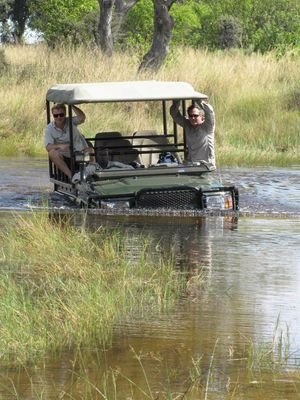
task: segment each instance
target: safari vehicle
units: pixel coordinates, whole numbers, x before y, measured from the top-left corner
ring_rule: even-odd
[[[73,199],[81,206],[92,208],[208,210],[238,210],[238,191],[234,186],[224,187],[217,178],[214,166],[203,161],[191,164],[184,162],[186,151],[184,131],[174,123],[169,114],[169,108],[173,101],[179,100],[184,114],[188,102],[206,100],[207,96],[194,90],[190,84],[183,82],[157,81],[128,81],[126,82],[112,82],[69,84],[59,84],[48,89],[46,97],[47,121],[51,119],[51,107],[53,103],[63,103],[67,106],[68,118],[72,119],[72,105],[86,104],[88,108],[99,107],[98,116],[108,115],[107,119],[99,127],[99,132],[85,138],[94,149],[96,164],[90,164],[85,154],[75,152],[73,148],[73,133],[70,127],[70,146],[71,156],[69,160],[73,178],[71,182],[49,159],[50,180],[54,185],[54,190]],[[119,126],[124,125],[124,131],[108,127],[109,123],[116,127],[115,117],[120,116]],[[143,126],[142,121],[144,116],[148,125],[151,116],[155,121],[152,126]],[[111,113],[108,112],[108,107],[113,107]],[[129,115],[133,111],[133,118]]]

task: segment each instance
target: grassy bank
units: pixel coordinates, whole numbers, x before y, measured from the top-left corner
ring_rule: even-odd
[[[268,55],[233,53],[228,52],[212,53],[187,49],[178,49],[171,54],[164,68],[154,75],[137,75],[136,71],[140,61],[137,55],[116,53],[110,60],[96,51],[80,48],[73,50],[61,48],[53,52],[40,45],[35,47],[5,47],[4,51],[7,67],[2,67],[0,82],[0,102],[2,113],[0,124],[0,133],[1,143],[0,156],[13,156],[23,154],[31,156],[46,156],[43,147],[43,131],[46,119],[45,112],[45,94],[48,88],[56,83],[85,82],[144,79],[181,80],[192,83],[198,90],[207,94],[216,111],[216,145],[217,161],[219,165],[282,165],[299,164],[300,145],[299,140],[300,108],[300,59],[287,54],[284,58],[277,60],[273,54]],[[108,111],[96,116],[92,108],[87,105],[83,107],[88,117],[82,129],[85,135],[91,137],[114,116]],[[138,130],[141,117],[138,112],[135,121],[130,121],[132,131]],[[123,132],[121,123],[126,124],[126,114],[114,122],[116,127]],[[142,118],[148,118],[146,112]]]
[[[25,217],[19,216],[0,234],[0,239],[3,249],[1,255],[0,291],[1,295],[0,322],[0,347],[1,361],[16,364],[22,364],[32,360],[39,359],[48,351],[58,351],[67,347],[86,346],[94,344],[110,345],[112,325],[120,318],[129,317],[133,314],[137,317],[159,312],[170,305],[179,292],[182,280],[174,276],[173,265],[159,261],[154,262],[147,258],[146,243],[142,246],[143,251],[133,258],[127,256],[126,238],[121,238],[117,231],[113,235],[103,230],[94,235],[70,227],[69,223],[51,222],[46,214],[33,214]]]

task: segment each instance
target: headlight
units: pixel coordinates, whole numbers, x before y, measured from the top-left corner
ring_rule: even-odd
[[[232,193],[228,192],[215,192],[213,193],[207,193],[205,194],[206,204],[206,208],[209,209],[217,210],[228,209],[233,209]]]
[[[130,204],[128,200],[101,200],[101,203],[100,208],[105,209],[126,209],[130,208]]]

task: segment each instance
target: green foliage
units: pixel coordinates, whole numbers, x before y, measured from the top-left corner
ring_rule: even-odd
[[[292,46],[300,47],[300,25],[299,21],[300,15],[300,2],[293,0],[266,0],[262,2],[259,0],[241,0],[237,2],[233,0],[203,0],[202,3],[206,5],[206,13],[202,15],[200,31],[201,33],[199,44],[200,46],[207,45],[210,49],[220,48],[219,34],[220,21],[224,20],[225,16],[231,16],[240,28],[241,36],[241,44],[243,48],[250,48],[256,51],[265,52],[274,49]]]
[[[192,47],[195,47],[198,42],[199,44],[200,37],[201,17],[205,11],[204,6],[200,3],[196,2],[193,0],[188,0],[182,3],[175,3],[170,12],[173,18],[175,23],[172,34],[172,42],[177,45],[184,45]]]
[[[31,14],[32,12],[30,27],[43,33],[43,37],[48,44],[53,47],[57,44],[62,44],[65,40],[75,44],[91,41],[94,30],[94,26],[91,27],[91,21],[97,21],[94,17],[95,12],[98,8],[98,2],[95,0],[41,0],[37,3],[33,2],[31,6]]]
[[[29,6],[30,0],[0,0],[0,37],[2,42],[7,43],[21,43],[23,40],[23,36],[25,31],[26,25],[30,17],[30,13]]]
[[[18,42],[22,42],[23,41],[23,37],[25,30],[26,24],[28,20],[30,15],[29,7],[28,3],[30,2],[27,0],[14,0],[12,3],[12,7],[11,18],[14,23],[14,33],[15,37]]]
[[[126,22],[124,26],[125,40],[122,41],[124,46],[128,48],[139,48],[144,50],[150,46],[152,40],[153,28],[153,2],[148,0],[141,0],[135,5],[137,6],[131,8],[128,14]]]
[[[242,35],[243,31],[240,24],[239,20],[231,16],[224,16],[219,19],[219,41],[221,49],[227,49],[236,47],[240,47],[242,40]]]
[[[11,24],[8,23],[10,16],[12,12],[12,5],[11,1],[7,0],[0,0],[0,41],[3,43],[9,43],[13,41],[12,28]]]
[[[174,20],[171,45],[175,46],[184,45],[195,48],[204,47],[212,50],[236,47],[241,47],[247,50],[265,52],[276,49],[279,55],[283,55],[289,49],[300,48],[300,4],[299,0],[231,0],[178,0],[171,6],[170,13]],[[66,41],[73,44],[97,42],[98,33],[99,5],[98,0],[41,0],[37,1],[29,0],[0,0],[0,35],[2,42],[20,42],[27,22],[31,28],[38,30],[49,46],[53,47]],[[151,46],[153,31],[153,0],[140,0],[130,10],[125,23],[120,34],[114,38],[116,47],[138,49],[144,52]],[[116,22],[112,19],[112,28]]]
[[[266,0],[263,5],[258,0],[255,6],[254,23],[249,32],[249,36],[255,50],[259,50],[263,52],[282,46],[282,45],[287,46],[291,45],[296,46],[300,45],[299,35],[300,35],[300,5],[299,1],[298,4],[292,0],[280,0],[274,1]]]
[[[192,47],[196,47],[200,40],[200,36],[201,16],[205,14],[205,5],[194,0],[185,0],[187,1],[175,3],[171,8],[170,13],[174,20],[174,27],[172,33],[172,43],[175,45],[186,45]],[[153,25],[153,2],[148,0],[140,0],[129,12],[124,31],[126,38],[124,42],[127,47],[140,48],[144,49],[150,46],[152,41]]]

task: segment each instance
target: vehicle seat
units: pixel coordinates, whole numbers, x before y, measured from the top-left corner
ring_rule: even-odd
[[[113,131],[111,132],[101,132],[96,134],[95,139],[95,150],[96,162],[100,165],[108,161],[117,161],[126,164],[130,164],[135,162],[139,164],[139,158],[137,150],[133,148],[132,143],[127,139],[122,138],[121,132]]]
[[[176,152],[176,147],[169,142],[168,138],[161,134],[159,134],[153,130],[145,130],[141,131],[136,131],[133,135],[132,141],[132,145],[140,152],[140,157],[141,163],[147,167],[158,164],[159,159],[159,155],[164,152],[171,152],[177,162],[180,162],[180,158]]]

